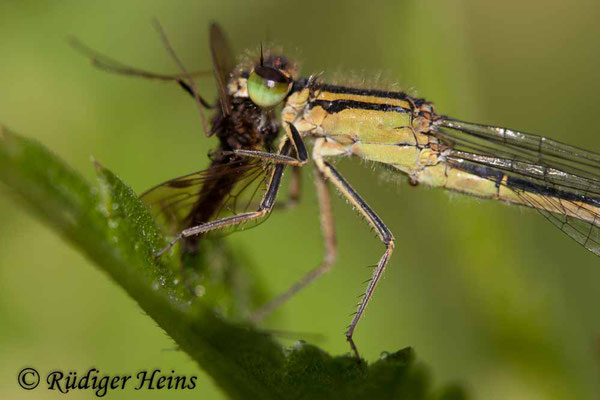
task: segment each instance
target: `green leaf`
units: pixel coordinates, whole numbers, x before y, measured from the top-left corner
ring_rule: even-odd
[[[406,349],[386,355],[373,364],[359,363],[350,356],[333,357],[316,347],[299,342],[292,349],[284,349],[269,335],[259,331],[247,324],[225,319],[223,315],[240,317],[243,313],[233,306],[235,294],[225,295],[225,310],[219,304],[219,296],[196,298],[179,281],[178,260],[156,259],[152,255],[167,243],[147,210],[132,190],[111,172],[97,163],[98,185],[92,185],[38,143],[0,128],[0,178],[22,198],[25,204],[66,239],[74,244],[127,292],[162,329],[209,374],[230,398],[241,399],[251,398],[270,399],[330,398],[411,399],[463,399],[466,395],[459,389],[451,387],[437,394],[431,391],[428,376],[424,367],[415,364],[412,349]],[[213,258],[220,257],[228,271],[239,271],[243,263],[222,245],[205,244],[200,262],[202,268],[209,268]],[[240,279],[223,279],[220,288],[230,285]],[[245,270],[248,279],[255,281],[250,271]],[[218,292],[216,284],[206,290]],[[245,294],[245,302],[254,296]]]

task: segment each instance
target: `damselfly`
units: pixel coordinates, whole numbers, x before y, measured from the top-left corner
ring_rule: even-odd
[[[385,224],[328,160],[341,157],[353,157],[386,165],[407,175],[411,184],[425,184],[484,198],[502,200],[510,204],[532,207],[569,236],[596,255],[600,255],[600,155],[546,138],[504,128],[464,122],[437,113],[431,103],[402,92],[351,87],[328,84],[315,75],[296,80],[284,67],[273,64],[268,65],[261,61],[254,64],[243,64],[227,77],[227,97],[251,102],[262,110],[274,110],[281,106],[280,125],[284,133],[277,152],[272,152],[267,146],[251,148],[238,147],[231,150],[237,157],[259,160],[275,166],[270,168],[262,203],[254,210],[184,228],[170,244],[169,249],[179,240],[204,234],[214,230],[265,218],[274,207],[284,167],[288,165],[299,167],[313,161],[325,243],[325,255],[321,264],[257,313],[257,319],[270,311],[329,269],[336,258],[336,244],[327,182],[331,182],[376,231],[385,247],[345,336],[358,358],[358,352],[352,338],[355,330],[389,261],[395,245],[394,236]],[[312,158],[306,149],[305,140],[312,142]]]

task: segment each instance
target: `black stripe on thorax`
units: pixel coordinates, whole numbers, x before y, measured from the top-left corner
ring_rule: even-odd
[[[348,87],[328,84],[321,84],[316,87],[315,91],[320,90],[338,94],[345,94],[365,96],[370,96],[394,99],[403,100],[411,100],[418,106],[425,102],[425,100],[411,97],[407,93],[374,89],[368,89]]]
[[[316,83],[310,84],[310,79],[305,78],[295,81],[290,92],[293,93],[304,89],[310,86],[311,92],[325,91],[337,94],[343,94],[378,97],[401,100],[407,100],[411,101],[418,107],[427,102],[425,99],[411,97],[407,93],[374,89],[367,89],[350,87],[321,83]]]
[[[348,109],[374,110],[378,111],[391,112],[406,113],[410,111],[400,106],[388,104],[384,104],[370,103],[351,100],[335,100],[331,101],[327,100],[313,100],[308,102],[308,108],[311,109],[317,106],[321,107],[330,114],[333,114]]]

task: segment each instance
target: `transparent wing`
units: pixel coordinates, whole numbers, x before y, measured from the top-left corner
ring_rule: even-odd
[[[152,212],[158,221],[172,234],[176,234],[186,228],[247,211],[258,205],[266,187],[268,177],[271,165],[261,161],[246,159],[238,159],[225,164],[211,166],[207,169],[170,180],[151,188],[140,196],[143,201],[150,206]],[[227,230],[227,233],[248,227],[237,226]]]
[[[546,196],[540,196],[525,190],[513,189],[512,190],[522,199],[524,203],[534,208],[554,225],[588,250],[600,257],[600,216],[597,208],[588,207],[583,203]]]
[[[210,26],[210,44],[213,66],[213,70],[216,81],[222,113],[225,117],[231,113],[231,106],[229,94],[227,89],[227,85],[231,74],[235,66],[234,60],[228,42],[224,33],[220,26],[213,22]]]
[[[433,129],[437,137],[450,148],[445,153],[448,164],[454,167],[492,180],[515,195],[513,202],[533,207],[562,231],[595,254],[600,256],[600,154],[588,151],[540,136],[515,131],[504,128],[476,124],[445,118],[437,120]]]

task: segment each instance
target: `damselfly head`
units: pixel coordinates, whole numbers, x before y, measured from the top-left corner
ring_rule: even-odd
[[[231,81],[229,87],[230,94],[235,97],[241,97],[250,98],[255,105],[264,108],[270,108],[278,105],[284,100],[290,91],[294,81],[297,77],[298,70],[296,64],[292,62],[282,55],[268,50],[263,51],[261,46],[260,58],[253,64],[246,68],[242,68]]]

